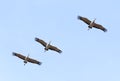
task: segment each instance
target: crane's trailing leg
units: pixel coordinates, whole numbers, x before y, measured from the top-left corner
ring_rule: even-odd
[[[88,31],[92,28],[88,27]]]
[[[45,48],[44,52],[48,51],[46,50]]]
[[[27,63],[28,62],[24,60],[24,67]]]
[[[92,28],[94,25],[96,18],[90,23],[89,27],[88,25],[88,30],[92,29]]]
[[[24,67],[27,63],[27,58],[29,58],[29,53],[27,57],[26,55],[24,62]]]
[[[90,26],[88,26],[88,30],[92,29],[92,27]]]

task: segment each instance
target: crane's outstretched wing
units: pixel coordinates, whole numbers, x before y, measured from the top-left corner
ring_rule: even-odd
[[[21,59],[25,60],[25,56],[22,55],[17,53],[13,52],[13,55]]]
[[[105,32],[108,30],[102,26],[102,25],[94,23],[93,27],[100,29]]]
[[[84,22],[89,25],[90,25],[91,21],[88,19],[84,17],[80,16],[78,16],[78,19],[82,20]]]
[[[27,61],[33,63],[40,65],[43,63],[31,58],[27,58]]]
[[[50,45],[49,49],[53,50],[59,53],[62,53],[62,51],[56,47],[51,45]]]
[[[46,42],[38,38],[35,38],[35,41],[39,42],[41,44],[45,47],[47,44]]]
[[[42,63],[38,61],[31,58],[27,57],[27,61],[33,63],[40,65],[42,64]],[[25,60],[26,57],[18,53],[13,52],[13,55],[19,57],[17,58],[21,58],[21,59]]]

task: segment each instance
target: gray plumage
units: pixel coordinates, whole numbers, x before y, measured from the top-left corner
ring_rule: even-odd
[[[101,30],[105,32],[107,31],[107,29],[101,25],[94,22],[92,23],[93,25],[93,27]],[[78,19],[81,20],[87,24],[90,25],[91,22],[93,22],[88,19],[84,17],[80,16],[78,16]],[[92,28],[91,26],[90,28]]]
[[[48,44],[44,41],[42,39],[36,38],[35,37],[35,41],[36,41],[44,46],[46,51],[50,49],[51,50],[55,51],[59,53],[62,53],[62,51],[58,48],[52,45]],[[46,46],[47,46],[47,47],[46,48]]]
[[[41,65],[43,63],[36,60],[28,57],[26,58],[27,57],[21,54],[13,52],[12,54],[17,57],[21,59],[24,60],[24,62],[28,63],[27,62],[34,63],[35,64]],[[26,60],[26,61],[25,61]]]

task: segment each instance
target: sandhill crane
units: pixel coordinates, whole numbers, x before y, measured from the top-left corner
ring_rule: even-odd
[[[28,54],[28,56],[25,56],[21,54],[13,52],[12,54],[17,57],[23,60],[24,60],[24,65],[28,62],[30,62],[36,64],[41,65],[42,63],[38,61],[31,58],[30,59]]]
[[[44,48],[46,52],[47,51],[50,50],[48,49],[53,50],[59,53],[62,53],[62,51],[56,47],[51,45],[51,43],[50,45],[51,41],[48,43],[47,43],[41,39],[37,38],[35,38],[35,41],[39,42],[41,44],[46,48]]]
[[[95,19],[92,21],[91,21],[88,19],[84,17],[78,16],[78,19],[82,20],[84,22],[89,25],[88,28],[91,29],[92,29],[92,27],[99,29],[100,29],[105,32],[108,30],[102,26],[103,25],[97,24],[95,22],[96,19]]]

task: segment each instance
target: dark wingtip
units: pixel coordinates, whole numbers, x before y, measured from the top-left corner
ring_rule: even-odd
[[[16,53],[14,52],[12,52],[13,56],[16,56]]]
[[[60,50],[57,52],[62,53],[62,51]]]
[[[107,32],[107,29],[102,30],[105,32]]]
[[[38,41],[40,39],[36,37],[35,40],[36,41]]]
[[[82,16],[79,16],[76,18],[81,19]]]
[[[42,63],[43,62],[39,62],[38,65],[41,65]]]

